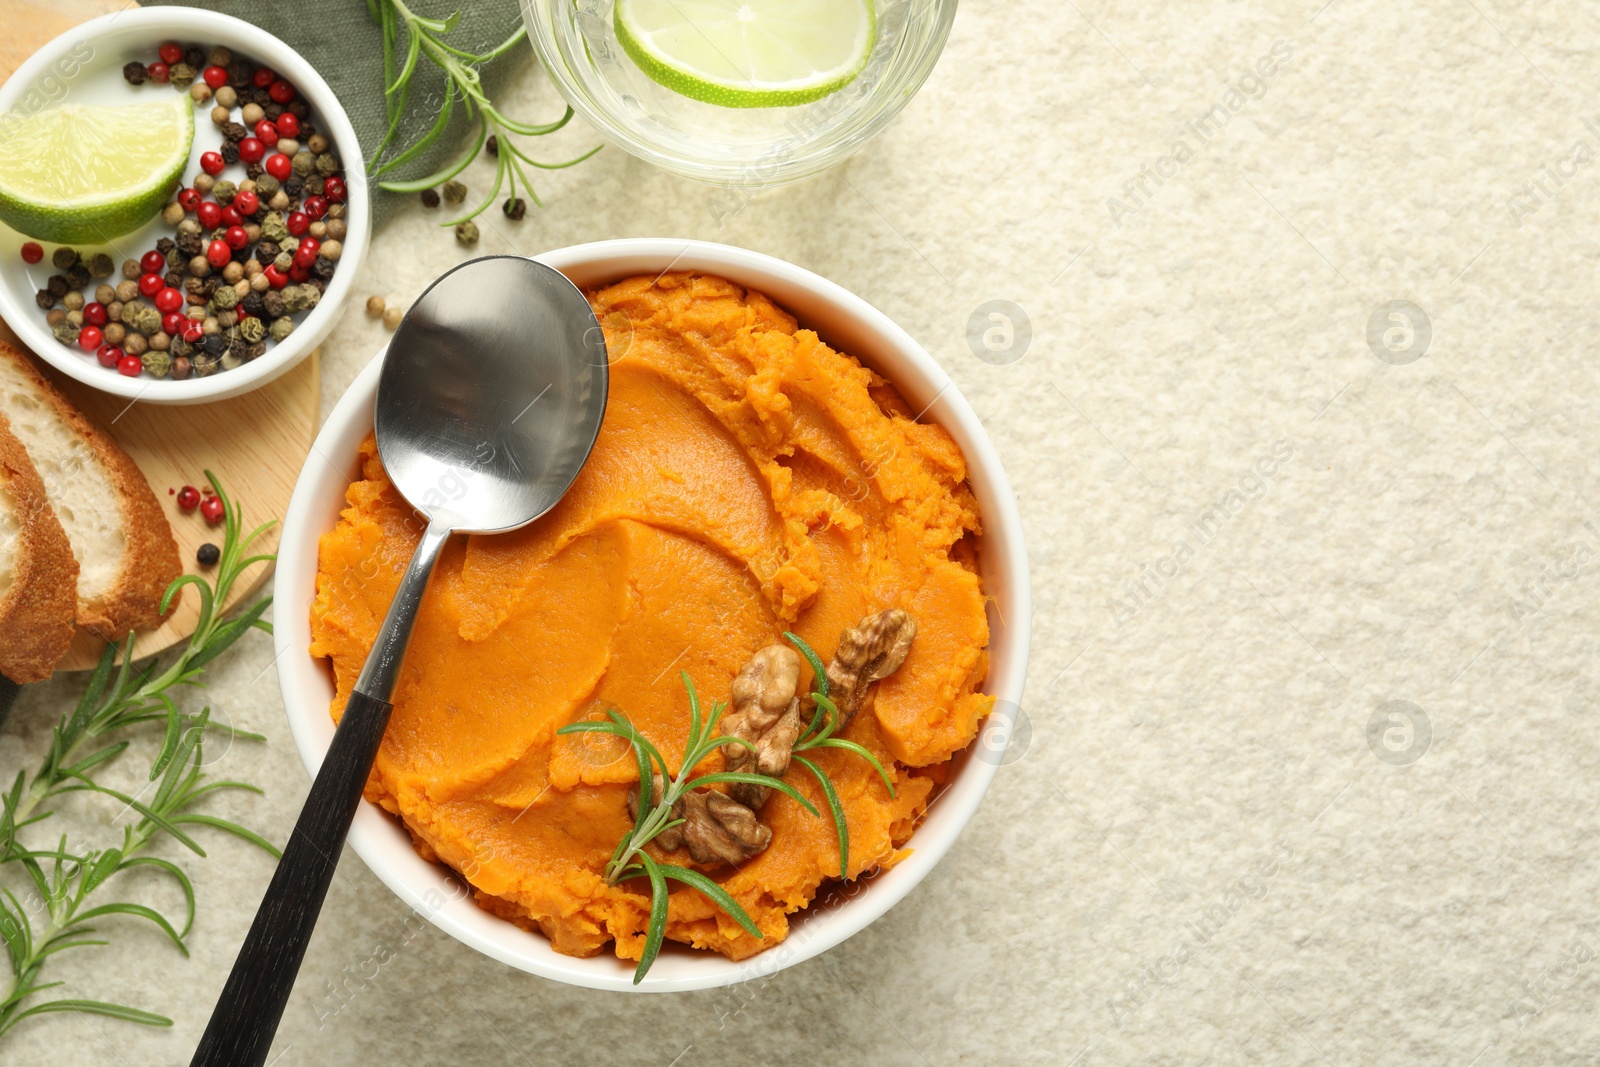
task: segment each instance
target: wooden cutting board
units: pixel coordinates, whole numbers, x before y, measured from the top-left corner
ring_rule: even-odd
[[[293,486],[318,427],[320,412],[320,359],[315,351],[296,367],[266,386],[237,398],[201,405],[158,405],[138,403],[98,391],[45,369],[81,410],[108,430],[141,468],[167,512],[187,571],[210,576],[196,561],[196,550],[205,542],[221,543],[221,527],[209,527],[198,512],[184,513],[177,508],[173,491],[185,485],[206,486],[204,469],[213,470],[231,497],[241,504],[246,529],[284,517]],[[6,33],[0,36],[0,82],[49,39],[88,19],[134,5],[114,0],[6,0]],[[189,637],[198,616],[198,596],[187,588],[176,612],[161,628],[139,635],[134,654],[141,657],[158,653]],[[104,643],[81,632],[58,670],[92,669]],[[225,609],[253,596],[265,582],[271,569],[258,565],[235,587]],[[275,551],[278,539],[275,527],[258,542],[256,551]],[[9,329],[0,321],[0,337],[27,350]]]

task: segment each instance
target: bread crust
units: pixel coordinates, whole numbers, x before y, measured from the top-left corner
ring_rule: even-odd
[[[92,602],[77,604],[77,624],[109,642],[122,639],[131,629],[145,629],[158,625],[173,609],[161,613],[159,603],[168,585],[183,573],[178,548],[161,505],[137,465],[112,438],[73,406],[69,400],[38,369],[31,357],[0,340],[0,358],[12,359],[32,382],[41,396],[50,402],[68,425],[84,439],[107,473],[116,492],[127,544],[117,582],[109,592]]]
[[[0,477],[10,498],[19,528],[15,546],[14,579],[10,590],[0,602],[0,674],[20,684],[47,679],[67,651],[74,633],[78,566],[65,533],[46,496],[43,483],[20,441],[14,436],[4,415],[0,415]]]

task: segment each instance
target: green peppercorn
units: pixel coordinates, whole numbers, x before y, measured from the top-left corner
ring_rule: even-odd
[[[196,68],[187,63],[180,63],[170,66],[169,71],[169,83],[178,88],[187,88],[194,80],[196,76]]]
[[[285,316],[273,320],[269,328],[269,333],[273,340],[280,343],[292,333],[295,327],[295,322],[290,318]]]
[[[468,246],[476,244],[479,238],[478,228],[472,220],[466,220],[455,227],[455,235],[458,242]]]
[[[290,236],[286,227],[284,215],[278,211],[271,211],[260,221],[261,233],[261,240],[280,245],[286,242]]]
[[[172,359],[168,352],[160,351],[148,351],[144,356],[144,369],[156,378],[165,378],[170,374]]]
[[[266,328],[259,318],[249,317],[239,323],[238,328],[241,335],[248,343],[253,344],[262,341],[266,334]]]
[[[76,343],[79,333],[79,328],[67,322],[63,322],[52,329],[52,334],[57,341],[64,345],[71,345]]]
[[[467,193],[467,188],[461,181],[451,180],[446,182],[442,188],[443,196],[446,201],[453,203],[459,203],[463,201]]]

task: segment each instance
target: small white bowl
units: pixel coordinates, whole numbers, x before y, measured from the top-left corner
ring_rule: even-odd
[[[1022,694],[1032,619],[1027,559],[1016,501],[992,443],[974,413],[937,363],[907,333],[859,297],[804,269],[759,253],[707,242],[653,238],[604,241],[556,250],[537,257],[585,288],[641,274],[685,269],[713,273],[764,293],[829,342],[889,379],[913,407],[949,431],[967,458],[970,484],[981,508],[985,530],[979,549],[982,584],[992,599],[990,665],[984,690],[998,698],[995,712],[910,840],[911,855],[890,870],[822,895],[812,908],[793,916],[791,932],[783,943],[738,963],[712,953],[665,950],[640,986],[632,985],[633,965],[607,953],[588,959],[557,954],[546,939],[489,914],[474,904],[453,872],[419,857],[400,822],[369,802],[360,804],[348,839],[377,876],[405,902],[458,940],[513,967],[573,985],[610,990],[676,991],[714,987],[757,978],[819,954],[867,926],[905,896],[946,853],[979,804],[1001,761]],[[359,375],[328,416],[295,488],[280,543],[275,582],[274,626],[279,680],[291,730],[308,771],[315,776],[334,734],[329,708],[335,690],[326,663],[308,654],[320,535],[337,524],[349,481],[357,475],[357,446],[371,430],[382,351]]]
[[[34,298],[54,270],[49,257],[55,246],[47,243],[45,260],[30,267],[18,253],[27,238],[0,222],[0,316],[34,352],[64,374],[109,393],[162,405],[208,402],[242,394],[283,374],[316,348],[333,328],[361,265],[370,237],[370,206],[364,162],[353,127],[329,86],[306,60],[279,39],[242,20],[214,12],[186,7],[129,8],[91,20],[61,35],[32,55],[0,88],[0,112],[20,106],[34,111],[69,101],[108,106],[153,100],[181,90],[165,85],[131,87],[122,79],[122,68],[129,60],[154,61],[156,48],[167,40],[204,47],[223,45],[252,62],[270,67],[289,80],[306,100],[345,167],[347,231],[342,256],[321,300],[283,343],[271,344],[260,358],[228,371],[184,380],[126,377],[98,363],[93,354],[55,341]],[[137,258],[172,230],[159,218],[101,248],[77,246],[81,252],[106,251],[119,266],[127,258]],[[197,105],[195,140],[184,180],[199,172],[199,154],[216,148],[218,138],[206,105]],[[121,281],[120,271],[107,281]]]

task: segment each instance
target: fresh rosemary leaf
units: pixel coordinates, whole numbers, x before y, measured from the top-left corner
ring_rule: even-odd
[[[758,939],[765,939],[763,934],[740,905],[719,885],[701,872],[692,869],[670,864],[659,864],[658,868],[666,878],[679,881],[697,890],[722,909],[750,934]]]
[[[840,879],[848,879],[849,840],[848,825],[836,790],[830,779],[817,764],[802,756],[792,754],[791,759],[809,771],[817,781],[823,793],[835,823],[840,855]]]

